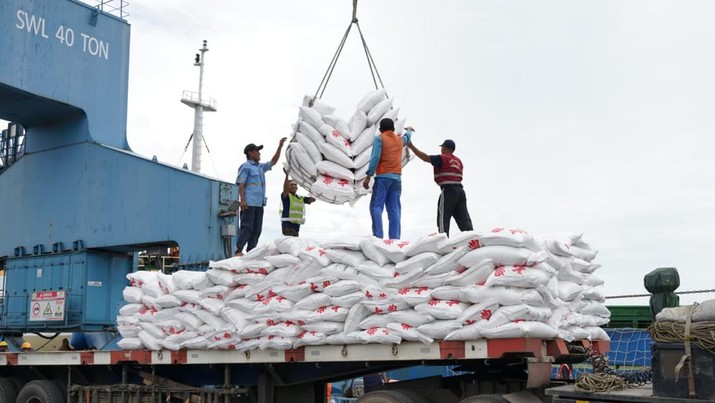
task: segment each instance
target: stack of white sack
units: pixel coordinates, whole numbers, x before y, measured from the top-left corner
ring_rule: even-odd
[[[393,109],[393,100],[386,97],[386,91],[382,89],[368,93],[358,104],[356,111],[347,121],[335,114],[335,108],[326,104],[320,99],[306,96],[287,149],[285,165],[291,176],[298,184],[320,200],[334,204],[354,203],[358,199],[369,192],[363,188],[362,183],[366,176],[374,140],[378,132],[379,122],[384,118],[391,118],[395,123],[395,133],[402,135],[406,119],[398,119],[399,109]],[[410,154],[403,148],[402,166],[408,162]]]
[[[211,263],[207,273],[180,271],[170,276],[140,271],[129,275],[130,285],[123,291],[127,304],[120,311],[117,327],[123,338],[119,343],[120,348],[179,349],[289,349],[306,345],[380,343],[393,344],[403,341],[470,340],[483,338],[608,339],[598,326],[608,321],[601,291],[596,286],[602,283],[589,272],[598,266],[588,263],[596,254],[578,237],[569,238],[571,255],[551,246],[558,241],[554,238],[536,239],[524,231],[495,229],[488,233],[474,231],[459,233],[448,239],[444,234],[432,234],[414,242],[383,240],[372,237],[318,243],[305,238],[280,237],[271,245],[260,246],[245,255]]]

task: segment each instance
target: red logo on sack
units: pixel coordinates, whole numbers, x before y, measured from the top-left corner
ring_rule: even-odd
[[[468,246],[469,249],[472,250],[480,248],[480,242],[478,239],[474,239],[469,241]]]
[[[365,332],[369,335],[375,335],[375,334],[377,330],[376,326],[371,328],[370,328]]]
[[[494,271],[494,276],[497,277],[503,276],[505,274],[505,270],[503,266],[498,268]]]
[[[333,180],[333,178],[327,175],[325,175],[323,181],[324,184],[328,185],[332,184]]]
[[[524,265],[515,265],[512,270],[512,272],[515,272],[519,274],[523,274],[523,272],[526,268],[526,266]]]
[[[412,326],[408,324],[402,323],[401,325],[404,330],[409,330],[413,328]]]
[[[397,311],[397,306],[394,304],[390,304],[388,307],[388,311],[393,312]]]
[[[527,233],[523,230],[519,229],[514,229],[510,230],[510,231],[512,235],[519,233],[520,234],[525,234]]]
[[[494,233],[498,233],[505,230],[503,229],[505,228],[495,228],[490,232]]]
[[[337,138],[341,136],[340,134],[337,130],[333,130],[332,135]]]
[[[438,305],[441,301],[437,299],[433,299],[427,303],[429,304],[427,305],[434,306]]]
[[[486,310],[482,310],[481,315],[482,319],[490,319],[492,315],[492,311],[488,309],[484,309]]]

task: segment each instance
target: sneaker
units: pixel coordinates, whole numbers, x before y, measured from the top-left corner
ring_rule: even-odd
[[[243,253],[241,252],[237,252],[233,255],[236,257],[242,257],[243,255]]]

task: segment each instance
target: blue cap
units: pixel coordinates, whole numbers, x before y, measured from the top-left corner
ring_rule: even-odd
[[[439,146],[444,147],[445,147],[454,151],[456,147],[454,141],[450,139],[447,139]]]

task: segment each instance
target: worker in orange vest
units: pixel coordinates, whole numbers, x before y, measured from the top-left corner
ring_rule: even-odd
[[[401,231],[401,189],[402,151],[409,142],[413,131],[407,130],[402,137],[394,133],[395,128],[393,119],[386,118],[381,120],[379,125],[380,135],[376,136],[374,141],[366,177],[363,182],[364,189],[369,189],[370,177],[375,176],[370,205],[370,211],[372,222],[372,234],[378,238],[383,238],[382,213],[386,206],[389,224],[388,239],[400,239]]]

